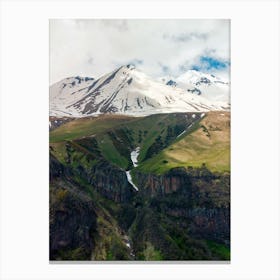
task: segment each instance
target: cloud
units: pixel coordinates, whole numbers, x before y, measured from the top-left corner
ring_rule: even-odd
[[[50,20],[50,84],[66,77],[79,75],[97,77],[109,72],[122,65],[131,63],[153,77],[169,74],[173,76],[179,75],[184,71],[190,69],[196,65],[204,64],[200,61],[200,57],[208,57],[222,61],[230,61],[229,52],[229,31],[230,24],[229,20],[165,19],[156,19],[142,20],[138,19],[124,20]],[[218,70],[227,76],[229,66]],[[209,68],[208,71],[217,70]]]
[[[206,40],[208,38],[208,34],[206,33],[196,33],[190,32],[192,33],[184,33],[176,35],[172,35],[166,34],[163,35],[163,38],[169,40],[176,42],[188,42],[194,40]]]

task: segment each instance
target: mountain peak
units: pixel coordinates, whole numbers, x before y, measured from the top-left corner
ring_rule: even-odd
[[[126,66],[127,68],[132,70],[136,68],[134,64],[127,64]]]
[[[137,116],[144,116],[158,113],[181,112],[202,112],[214,110],[222,110],[227,109],[227,104],[209,100],[177,86],[177,81],[170,80],[166,81],[167,85],[153,79],[141,71],[138,71],[133,64],[127,64],[95,80],[83,80],[79,78],[73,77],[75,83],[70,79],[67,88],[64,81],[50,87],[50,99],[51,115],[58,116],[66,116],[81,117],[102,114],[121,114]]]
[[[185,72],[194,73],[201,73],[201,72],[195,69],[190,69]]]
[[[229,83],[220,78],[208,73],[204,73],[194,69],[190,69],[180,75],[181,76],[171,78],[171,76],[162,77],[158,80],[166,85],[182,89],[189,93],[196,95],[200,95],[205,98],[209,100],[227,102],[229,105]]]
[[[125,71],[125,72],[133,70],[137,69],[136,68],[134,64],[126,64],[128,65],[124,65],[119,68],[119,70]]]

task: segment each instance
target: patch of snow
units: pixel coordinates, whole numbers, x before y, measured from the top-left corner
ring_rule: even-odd
[[[196,118],[196,115],[194,114],[193,113],[192,118]]]
[[[205,113],[202,113],[200,116],[202,119],[205,115]]]
[[[138,164],[138,158],[140,151],[140,147],[137,147],[136,149],[131,152],[131,160],[133,164],[134,167],[137,167],[138,166],[137,162]]]
[[[133,164],[134,167],[137,167],[138,166],[137,162],[138,164],[138,158],[140,151],[140,147],[136,147],[136,149],[131,152],[130,157],[131,155],[131,160]],[[134,183],[133,184],[132,178],[130,172],[131,170],[127,171],[126,170],[126,174],[128,182],[132,185],[135,190],[138,191],[138,189]]]
[[[140,191],[139,190],[133,182],[132,179],[130,172],[130,170],[125,172],[127,173],[126,174],[128,182],[131,184],[136,191]]]

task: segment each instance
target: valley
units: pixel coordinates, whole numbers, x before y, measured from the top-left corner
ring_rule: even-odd
[[[75,19],[49,19],[49,112],[48,116],[49,146],[49,260],[52,264],[75,262],[86,264],[141,264],[186,262],[229,263],[231,259],[231,82],[230,34],[231,26],[229,19],[153,19],[99,18]]]
[[[230,112],[224,111],[199,112],[195,111],[153,114],[134,117],[130,115],[114,114],[102,114],[97,116],[73,117],[51,117],[50,122],[57,121],[58,125],[50,131],[50,260],[167,260],[230,260]]]

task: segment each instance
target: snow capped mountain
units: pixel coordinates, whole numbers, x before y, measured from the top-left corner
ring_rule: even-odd
[[[96,80],[88,78],[75,77],[65,79],[55,84],[50,87],[50,116],[67,116],[80,117],[96,115],[104,113],[110,113],[123,114],[137,116],[142,116],[159,113],[178,112],[202,112],[216,110],[226,110],[230,108],[226,102],[209,100],[201,96],[193,94],[176,86],[171,87],[161,82],[152,79],[142,72],[138,70],[132,65],[126,65]]]
[[[188,71],[176,78],[173,77],[169,79],[166,77],[164,77],[159,80],[167,85],[175,86],[183,89],[188,92],[205,97],[209,100],[216,101],[220,101],[229,103],[230,97],[230,92],[229,83],[213,75],[204,73],[194,70],[188,70]]]
[[[170,76],[167,76],[161,77],[157,79],[158,81],[167,85],[176,87],[177,85],[176,81],[174,80],[177,80],[173,77],[169,75]]]
[[[71,107],[67,107],[76,102],[78,100],[83,96],[83,91],[89,87],[93,83],[94,79],[92,78],[75,76],[77,77],[72,77],[66,78],[56,83],[51,86],[49,91],[50,95],[50,116],[69,116],[77,114],[75,109],[74,111]]]

